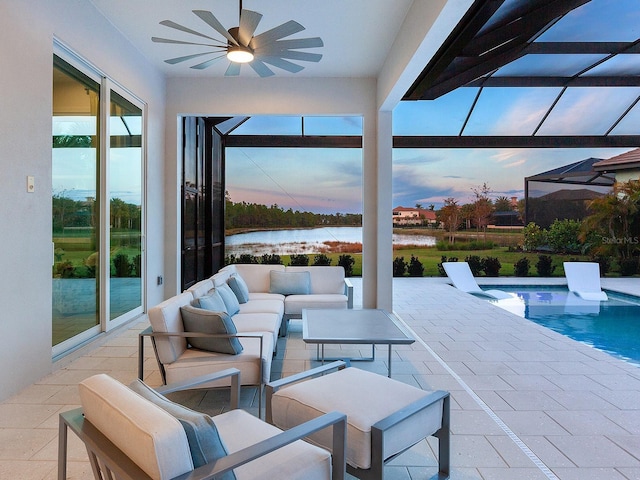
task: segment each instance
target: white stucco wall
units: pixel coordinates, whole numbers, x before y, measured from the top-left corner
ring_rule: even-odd
[[[52,251],[51,242],[51,202],[52,60],[54,36],[148,104],[148,165],[147,174],[148,218],[147,255],[149,267],[148,284],[148,303],[153,304],[162,299],[163,289],[155,285],[155,276],[163,272],[163,240],[164,80],[86,0],[3,0],[0,4],[0,56],[2,63],[0,70],[0,251],[0,337],[3,347],[0,351],[0,401],[10,396],[53,370],[51,340]],[[35,193],[26,193],[26,179],[29,174],[35,177]]]

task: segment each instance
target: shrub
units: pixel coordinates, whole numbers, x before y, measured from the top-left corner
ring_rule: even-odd
[[[346,277],[351,277],[353,274],[353,266],[355,262],[354,258],[348,254],[343,254],[339,256],[338,262],[338,266],[342,266],[344,269]]]
[[[313,265],[316,266],[330,266],[332,261],[326,254],[317,254],[316,256],[315,254]]]
[[[408,267],[408,273],[410,277],[422,277],[424,273],[424,265],[420,262],[418,258],[412,255]]]
[[[447,262],[457,262],[459,258],[455,257],[449,257],[447,260],[447,256],[441,256],[441,262],[437,264],[438,271],[440,276],[442,277],[446,277],[447,275],[442,265],[442,263]]]
[[[591,261],[598,263],[599,265],[601,276],[604,276],[610,272],[611,268],[611,257],[602,255],[596,255],[591,258]]]
[[[547,235],[548,241],[553,251],[563,253],[580,253],[582,246],[578,238],[578,236],[581,224],[579,221],[567,219],[561,220],[556,219],[549,228]]]
[[[638,260],[635,256],[630,258],[620,259],[618,263],[620,267],[620,275],[625,276],[631,276],[637,273],[638,269]]]
[[[305,254],[292,254],[290,257],[290,261],[289,265],[294,266],[308,266],[309,264],[309,256]]]
[[[466,256],[465,261],[468,263],[473,276],[478,276],[483,270],[483,263],[480,257],[476,255]]]
[[[552,275],[555,270],[556,266],[552,264],[553,260],[551,256],[545,255],[538,255],[538,261],[536,264],[536,269],[539,276],[544,277],[548,277],[552,276]]]
[[[238,258],[236,263],[243,264],[259,264],[258,259],[256,256],[249,254],[241,254]]]
[[[501,263],[497,257],[485,257],[482,261],[482,268],[484,271],[486,276],[491,277],[499,277],[499,272],[501,268]]]
[[[127,255],[123,253],[119,253],[113,258],[113,262],[115,270],[115,277],[130,277],[134,265],[131,264]]]
[[[277,265],[282,264],[282,261],[280,255],[276,254],[265,254],[263,255],[262,255],[260,263],[262,264]]]
[[[407,266],[406,262],[404,261],[404,257],[396,257],[393,261],[393,276],[396,277],[400,277],[404,276]]]
[[[136,277],[142,277],[142,254],[138,254],[134,257],[133,262],[133,275]]]
[[[224,263],[226,265],[228,265],[238,263],[235,255],[231,254],[232,255],[225,256]]]
[[[530,267],[530,262],[528,258],[524,257],[517,261],[514,265],[514,275],[519,277],[523,277],[528,276]]]
[[[544,246],[548,243],[547,232],[539,226],[533,222],[531,222],[523,228],[524,243],[524,249],[530,251],[534,251]]]
[[[67,260],[68,261],[64,261],[55,263],[54,268],[54,276],[61,278],[73,278],[74,274],[74,268],[72,262]]]

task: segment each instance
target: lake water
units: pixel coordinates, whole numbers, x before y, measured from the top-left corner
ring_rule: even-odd
[[[284,255],[306,253],[320,253],[326,251],[328,242],[353,243],[362,243],[362,227],[320,227],[322,228],[286,230],[260,231],[237,234],[226,237],[226,254],[238,255],[247,253],[258,256],[265,254],[275,254]],[[413,235],[393,234],[393,245],[411,245],[434,246],[436,242],[436,237],[425,235]]]

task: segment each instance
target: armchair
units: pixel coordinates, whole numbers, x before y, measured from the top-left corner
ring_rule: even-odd
[[[95,480],[109,478],[127,480],[199,480],[225,478],[265,480],[284,476],[289,479],[343,480],[345,472],[345,455],[346,422],[343,414],[334,412],[284,432],[241,410],[236,409],[211,417],[186,409],[190,415],[201,415],[209,424],[213,420],[214,427],[226,450],[219,458],[197,466],[193,438],[183,420],[105,374],[99,374],[88,378],[79,385],[83,407],[59,414],[58,480],[65,480],[67,472],[67,451],[68,429],[74,432],[86,446]],[[232,395],[232,408],[237,407],[239,383],[238,369],[231,369],[216,375],[206,375],[180,385],[171,385],[160,389],[167,392],[196,387],[221,377],[231,377],[235,391]],[[326,449],[308,444],[300,439],[323,429],[329,429],[334,442],[331,455]],[[185,408],[173,403],[178,408]]]

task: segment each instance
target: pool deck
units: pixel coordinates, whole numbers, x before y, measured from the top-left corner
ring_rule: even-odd
[[[519,480],[556,479],[640,479],[640,368],[572,340],[501,309],[485,301],[458,291],[439,278],[396,278],[393,284],[394,311],[416,335],[414,345],[393,347],[393,378],[428,390],[445,389],[452,393],[452,479],[515,479]],[[78,406],[77,383],[92,374],[105,371],[126,384],[137,376],[137,333],[148,325],[145,318],[125,330],[107,338],[56,364],[57,370],[0,405],[0,478],[49,480],[56,478],[57,414]],[[287,339],[283,339],[273,365],[273,377],[295,373],[315,365],[315,346],[303,344],[300,321],[293,321]],[[435,473],[434,441],[422,442],[393,461],[386,471],[387,480],[429,478]],[[222,391],[188,393],[179,399],[212,414],[227,409],[227,397]],[[80,479],[92,478],[85,453],[78,441],[71,441],[69,478]],[[640,279],[603,279],[602,287],[631,294],[640,294]],[[146,381],[152,385],[159,385],[159,375],[150,349],[146,349]],[[357,362],[353,366],[386,374],[386,348],[375,362]],[[371,347],[335,346],[343,356],[368,355]],[[255,413],[255,390],[243,388],[242,407]],[[486,285],[514,284],[514,278],[482,279]],[[541,284],[540,279],[520,279],[518,283]],[[360,279],[353,279],[356,293],[360,292]],[[564,283],[559,279],[545,283]],[[362,302],[356,294],[356,306]]]

